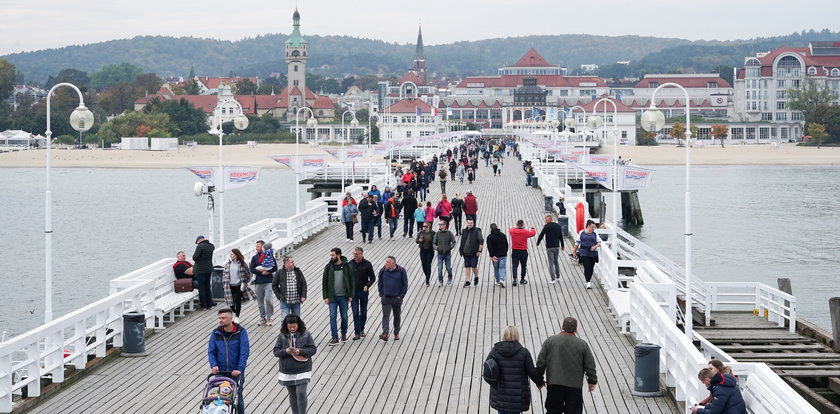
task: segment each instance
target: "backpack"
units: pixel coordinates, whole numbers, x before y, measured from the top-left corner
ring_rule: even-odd
[[[485,382],[493,387],[497,387],[501,382],[501,373],[500,366],[498,362],[494,357],[489,357],[483,362],[482,372],[482,376]]]

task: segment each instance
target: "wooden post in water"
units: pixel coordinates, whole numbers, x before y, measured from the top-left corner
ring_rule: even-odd
[[[778,278],[777,281],[778,289],[781,291],[790,295],[792,295],[792,289],[791,282],[789,278]],[[784,304],[785,308],[790,306],[790,302],[785,299]],[[785,316],[789,317],[790,312],[787,309],[783,311]],[[797,321],[792,321],[789,323],[795,324]]]
[[[829,307],[831,322],[833,342],[833,348],[834,352],[840,352],[840,297],[833,297],[829,299]]]

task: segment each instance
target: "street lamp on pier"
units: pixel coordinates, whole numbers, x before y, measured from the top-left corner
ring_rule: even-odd
[[[208,132],[217,135],[219,139],[219,180],[218,187],[220,212],[219,217],[219,246],[224,246],[225,242],[224,235],[224,194],[226,177],[223,168],[223,138],[224,134],[222,126],[223,121],[222,114],[226,106],[233,106],[239,108],[239,114],[234,117],[234,125],[236,129],[243,130],[247,128],[249,124],[248,118],[244,114],[243,108],[239,102],[233,99],[228,99],[219,104],[218,111],[215,116],[215,129]]]
[[[356,117],[356,112],[351,109],[347,109],[342,115],[342,130],[341,153],[342,157],[341,161],[342,169],[342,177],[341,190],[340,194],[344,195],[345,189],[345,163],[346,155],[344,152],[344,145],[347,140],[348,136],[348,129],[345,129],[345,115],[349,113],[352,114],[352,119],[350,123],[350,128],[358,128],[359,123]],[[355,180],[355,174],[354,177]]]
[[[296,202],[296,214],[300,214],[300,199],[299,201],[300,193],[299,189],[300,175],[300,169],[302,166],[300,165],[299,142],[300,138],[299,117],[301,111],[306,110],[309,112],[310,116],[306,121],[306,126],[309,128],[316,128],[318,124],[313,112],[311,108],[304,106],[296,110],[295,118],[296,140],[295,164],[296,182],[295,192],[296,196],[295,198]]]
[[[613,227],[612,236],[611,249],[613,253],[617,253],[617,226],[618,220],[617,216],[618,208],[618,150],[618,135],[617,122],[618,112],[616,103],[610,99],[605,97],[598,100],[593,107],[593,112],[597,112],[597,108],[598,104],[603,102],[603,116],[605,121],[607,117],[607,102],[613,105],[613,152],[612,195],[612,223]]]

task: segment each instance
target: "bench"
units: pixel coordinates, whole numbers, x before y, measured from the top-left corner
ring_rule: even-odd
[[[618,323],[618,327],[621,333],[626,334],[630,334],[630,292],[625,290],[612,289],[607,292],[610,309]]]
[[[174,323],[176,316],[185,316],[185,312],[194,310],[194,301],[198,296],[197,289],[190,292],[175,293],[174,288],[174,283],[175,277],[171,265],[155,275],[155,290],[154,317],[147,321],[147,327],[159,330],[165,329],[164,322]],[[169,316],[168,321],[165,321],[166,316]]]

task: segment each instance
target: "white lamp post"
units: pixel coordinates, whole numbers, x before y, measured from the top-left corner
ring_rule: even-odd
[[[249,123],[248,119],[244,114],[243,108],[239,102],[233,99],[229,99],[221,103],[218,107],[218,112],[216,115],[216,129],[209,132],[219,137],[219,181],[218,186],[220,213],[219,228],[219,246],[225,245],[224,232],[224,194],[226,177],[223,168],[223,139],[224,133],[222,127],[222,114],[226,106],[233,106],[238,107],[239,113],[234,119],[234,125],[236,129],[243,130],[247,128]]]
[[[641,128],[651,132],[655,132],[663,128],[665,123],[665,116],[654,106],[656,92],[665,87],[675,87],[681,89],[684,93],[686,102],[685,109],[686,124],[685,179],[685,273],[685,334],[693,341],[692,285],[692,273],[691,238],[692,234],[691,217],[691,204],[690,177],[691,155],[690,100],[688,92],[680,85],[671,82],[660,85],[651,95],[651,108],[644,112],[641,118]]]
[[[613,143],[613,160],[612,201],[613,205],[612,212],[612,225],[613,225],[611,249],[613,253],[617,253],[617,231],[618,191],[618,167],[617,163],[618,155],[617,156],[618,140],[617,119],[618,113],[616,103],[610,99],[605,97],[598,100],[593,107],[593,111],[597,112],[597,107],[599,103],[604,102],[603,107],[604,120],[606,120],[607,103],[612,104],[614,113],[613,114],[613,128],[614,132]]]
[[[350,127],[354,128],[358,127],[358,122],[355,111],[348,109],[342,115],[342,131],[343,135],[341,143],[341,153],[342,177],[341,190],[340,194],[344,195],[345,191],[345,163],[346,155],[344,152],[344,146],[348,136],[348,129],[345,129],[344,123],[346,114],[351,113],[353,118],[350,123]]]
[[[94,124],[94,115],[85,107],[82,93],[75,85],[68,83],[58,83],[51,88],[47,94],[46,113],[46,177],[45,204],[45,251],[46,255],[45,264],[45,293],[46,297],[45,306],[45,323],[50,322],[53,318],[52,293],[52,214],[51,207],[52,203],[51,192],[51,152],[52,140],[50,104],[52,94],[58,87],[65,86],[71,87],[77,92],[79,99],[79,106],[70,114],[70,124],[73,129],[80,132],[88,131]]]
[[[371,151],[372,129],[371,122],[371,118],[376,117],[378,125],[380,118],[378,114],[374,114],[369,112],[368,119],[367,144],[367,151],[366,155],[369,156],[369,152]],[[370,183],[371,177],[371,171],[370,160],[367,161],[367,166],[366,179],[368,183]],[[381,134],[379,138],[381,142]]]
[[[295,196],[296,204],[296,214],[300,214],[300,202],[299,198],[300,194],[299,188],[300,175],[300,171],[299,142],[300,137],[299,118],[301,111],[305,110],[309,111],[310,118],[305,121],[308,128],[316,128],[318,124],[313,112],[309,107],[303,106],[297,110],[295,115],[296,135],[296,152],[295,161],[296,185],[295,190],[296,198]]]
[[[575,108],[583,112],[584,118],[586,120],[586,110],[580,106],[576,105],[571,107],[569,116],[564,120],[564,124],[567,129],[574,127],[576,131],[575,134],[578,134],[577,119],[574,115]],[[568,167],[564,160],[565,178],[566,184],[568,187]],[[568,131],[565,137],[566,140],[565,145],[565,151],[568,155]],[[585,177],[584,175],[583,183],[584,195],[585,199]],[[584,141],[585,139],[585,127],[584,129]],[[577,170],[575,173],[577,177]]]

